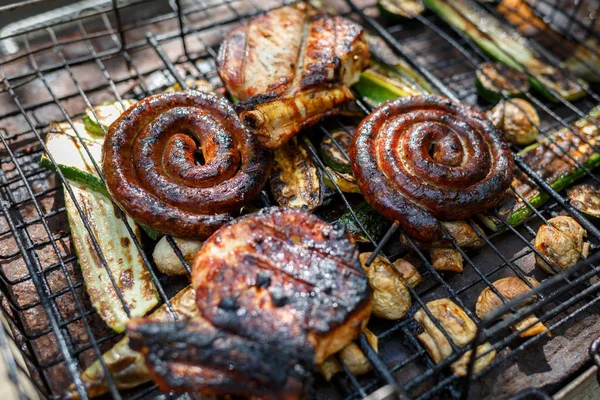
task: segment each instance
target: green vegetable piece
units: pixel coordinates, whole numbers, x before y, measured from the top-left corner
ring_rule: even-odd
[[[362,203],[353,208],[353,209],[358,219],[365,228],[368,234],[377,242],[383,237],[391,225],[392,224],[388,221],[370,206],[366,203]],[[371,243],[350,212],[348,212],[340,217],[336,222],[343,224],[345,226],[346,230],[354,239],[357,243]]]
[[[93,134],[103,136],[110,126],[121,114],[124,110],[135,104],[135,100],[124,99],[122,103],[116,101],[104,102],[97,106],[93,107],[94,112],[89,109],[86,110],[82,118],[82,120],[86,130]]]
[[[535,53],[530,43],[515,30],[505,25],[491,14],[470,0],[423,0],[423,2],[433,10],[448,23],[465,34],[494,59],[520,71],[526,71],[533,75],[530,79],[531,85],[539,92],[551,101],[559,101],[549,89],[553,90],[566,100],[573,101],[585,96],[587,85],[586,81],[573,79],[566,70],[560,69],[546,63]]]
[[[352,141],[352,135],[343,129],[339,129],[332,132],[331,137],[327,136],[324,136],[319,147],[319,151],[325,164],[333,170],[338,172],[351,174],[352,171],[348,157],[349,148]]]
[[[398,17],[412,19],[416,16],[420,15],[424,12],[425,8],[421,0],[378,0],[378,6],[383,16],[394,18],[394,17]]]
[[[77,202],[88,225],[95,237],[106,262],[106,268],[99,256],[72,198],[65,192],[65,202],[72,238],[88,294],[92,304],[107,325],[117,332],[122,332],[129,318],[106,269],[109,268],[115,283],[132,318],[143,316],[158,304],[158,293],[138,249],[134,244],[124,223],[117,215],[113,205],[109,198],[102,194],[89,190],[85,187],[74,182],[69,182]],[[133,220],[127,219],[138,238],[140,233]]]
[[[524,97],[524,94],[529,91],[530,85],[527,74],[507,66],[501,63],[483,63],[477,68],[475,81],[478,95],[494,105],[503,99],[503,95],[509,97]]]

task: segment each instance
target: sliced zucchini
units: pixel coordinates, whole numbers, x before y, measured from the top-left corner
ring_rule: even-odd
[[[312,159],[306,144],[294,137],[288,143],[274,151],[274,159],[270,182],[271,191],[276,201],[280,206],[311,211],[317,208],[321,203],[323,199],[323,182],[321,172],[315,164]]]
[[[411,82],[393,69],[382,64],[374,61],[372,67],[362,73],[359,81],[353,87],[370,105],[377,106],[386,101],[401,97],[419,95],[424,94],[413,81]]]
[[[324,163],[333,170],[342,173],[352,173],[348,154],[352,139],[352,135],[343,129],[339,129],[332,132],[330,136],[324,136],[321,142],[319,150]]]
[[[122,104],[118,101],[113,101],[101,103],[100,105],[93,107],[94,112],[90,109],[86,110],[82,118],[85,128],[91,133],[98,135],[104,135],[110,126],[121,114],[123,112],[132,105],[136,103],[135,100],[123,99]],[[96,116],[93,115],[95,111]]]
[[[370,206],[366,203],[362,203],[353,208],[355,214],[358,219],[365,228],[368,234],[377,242],[383,237],[391,225],[392,224],[388,221]],[[348,234],[358,243],[370,243],[368,238],[357,223],[352,214],[349,212],[340,217],[336,222],[344,225]]]
[[[115,209],[109,198],[74,182],[69,182],[77,202],[89,226],[106,261],[106,267],[110,269],[116,288],[113,283],[95,248],[88,232],[72,198],[65,193],[65,204],[73,242],[87,290],[92,304],[106,324],[117,332],[122,332],[129,319],[117,292],[117,288],[132,318],[143,316],[158,304],[158,293],[140,253],[134,244],[123,221],[118,217]],[[128,219],[129,224],[133,227],[135,234],[139,237],[140,232],[133,220]]]
[[[395,71],[410,82],[416,84],[416,88],[428,93],[434,93],[436,92],[431,86],[428,80],[418,72],[411,67],[407,61],[397,56],[395,52],[387,44],[381,37],[364,32],[366,37],[372,57],[376,61],[390,69]]]
[[[420,15],[424,12],[425,8],[421,0],[378,0],[378,6],[383,16],[392,17],[399,17],[411,19],[418,15]]]
[[[51,127],[46,139],[45,143],[48,150],[52,155],[57,165],[61,170],[64,176],[69,179],[84,185],[90,189],[108,196],[108,192],[104,184],[98,175],[90,157],[83,146],[86,146],[97,165],[101,166],[102,141],[93,136],[87,134],[81,123],[74,123],[76,129],[81,135],[81,141],[75,134],[70,125],[54,123]],[[46,154],[43,154],[40,160],[40,165],[49,169],[55,170],[55,167]]]
[[[352,174],[342,173],[335,171],[331,167],[326,167],[332,178],[343,193],[360,193],[360,190],[353,175]],[[332,182],[327,174],[323,174],[325,185],[335,190],[335,186]]]
[[[523,97],[525,93],[529,91],[530,85],[528,80],[528,76],[524,73],[501,63],[484,63],[479,66],[476,72],[476,87],[478,95],[493,104],[495,104],[503,99],[503,95],[509,97]]]
[[[584,170],[576,166],[557,149],[557,145],[567,150],[569,154],[587,169],[593,169],[600,166],[600,153],[597,153],[567,128],[563,128],[538,143],[530,145],[521,151],[519,155],[526,164],[539,173],[554,190],[561,191],[571,185],[586,174]],[[507,193],[506,198],[493,210],[511,226],[517,226],[524,222],[532,213],[531,209],[525,205],[523,201],[512,193]],[[522,171],[515,169],[512,185],[534,208],[538,208],[549,199],[549,195],[537,187]],[[600,133],[595,125],[600,124],[600,107],[596,107],[588,113],[587,119],[581,118],[573,124],[574,129],[591,143],[596,144],[600,142]],[[477,215],[479,219],[491,230],[498,231],[505,229],[505,225],[492,212]]]
[[[554,30],[541,18],[537,14],[531,7],[528,0],[503,0],[498,4],[497,11],[522,34],[527,37],[532,34],[542,34],[548,37],[552,37],[554,42],[561,46],[560,52],[563,54],[567,53],[569,56],[561,62],[561,67],[567,69],[576,76],[595,83],[600,82],[600,75],[596,72],[600,71],[600,46],[597,39],[593,36],[588,37],[583,43],[579,43],[566,37],[559,32]]]
[[[75,132],[69,123],[53,123],[47,136],[45,144],[65,178],[78,183],[94,191],[109,197],[109,192],[97,173],[93,164],[84,147],[86,146],[98,166],[101,168],[101,155],[104,138],[85,130],[84,125],[80,122],[74,122]],[[43,154],[40,160],[40,165],[51,170],[56,170],[55,166],[46,154]],[[147,235],[152,239],[157,240],[162,234],[148,227],[142,226]]]
[[[491,14],[484,10],[471,0],[423,0],[425,4],[433,10],[448,23],[468,36],[487,53],[496,60],[520,71],[527,71],[533,76],[529,79],[534,88],[551,101],[559,101],[549,89],[554,91],[567,100],[572,101],[584,97],[586,93],[587,84],[584,80],[572,78],[568,71],[549,65],[539,58],[528,41],[516,31],[506,26]]]
[[[600,189],[598,186],[590,184],[580,184],[569,189],[567,193],[572,205],[580,211],[597,220],[600,219]]]
[[[568,70],[575,75],[588,81],[596,83],[600,82],[600,45],[598,41],[595,37],[590,37],[581,44],[577,45],[573,55],[569,57],[561,63],[562,67]]]

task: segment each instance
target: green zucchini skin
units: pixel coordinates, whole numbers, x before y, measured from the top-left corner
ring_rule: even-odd
[[[360,221],[374,241],[378,242],[385,234],[391,225],[392,224],[365,202],[358,205],[353,209],[359,221]],[[344,225],[348,234],[358,243],[371,243],[350,212],[348,212],[340,217],[336,222]]]
[[[496,18],[470,0],[424,0],[422,1],[449,24],[467,35],[485,52],[494,59],[520,71],[528,70],[532,75],[530,79],[531,85],[541,94],[549,100],[556,102],[560,101],[548,89],[550,87],[562,97],[569,101],[580,99],[586,95],[587,82],[580,79],[576,81],[584,88],[578,87],[569,76],[568,72],[549,65],[537,57],[528,41],[517,32],[506,27]]]
[[[323,173],[323,179],[326,186],[336,191],[335,185],[343,192],[348,193],[355,193],[359,194],[361,193],[353,174],[349,174],[343,173],[338,172],[329,167],[325,167],[335,182],[334,184],[330,178],[328,174]]]
[[[101,168],[101,155],[104,138],[87,131],[84,124],[80,122],[73,122],[75,130],[67,123],[55,123],[51,126],[45,142],[46,147],[52,155],[56,165],[67,179],[85,186],[89,189],[105,196],[110,197],[108,190],[98,175],[91,159],[82,144],[84,143],[97,165]],[[56,170],[55,166],[47,155],[43,154],[40,160],[40,165],[51,170]],[[149,227],[142,226],[146,234],[152,239],[156,240],[162,235]]]
[[[377,4],[380,11],[383,16],[390,18],[413,19],[415,16],[420,15],[425,11],[425,8],[420,0],[379,0]]]
[[[334,171],[345,174],[351,174],[352,170],[350,166],[350,162],[347,157],[352,139],[352,135],[341,128],[333,131],[331,134],[331,138],[327,136],[324,136],[319,147],[319,152],[324,163]]]
[[[111,101],[102,103],[97,106],[93,107],[94,112],[88,108],[82,117],[82,121],[84,126],[87,131],[93,134],[103,136],[113,122],[120,116],[123,111],[135,103],[136,102],[125,98],[122,103],[115,101]]]
[[[586,174],[582,168],[576,167],[565,161],[560,169],[556,171],[547,170],[540,163],[544,154],[560,157],[554,154],[550,148],[554,146],[549,137],[540,142],[527,147],[519,153],[524,162],[540,173],[555,191],[561,191],[571,185]],[[569,140],[569,152],[573,158],[579,161],[585,168],[590,170],[600,166],[600,153],[596,153],[586,145],[582,144],[580,139],[567,128],[563,128],[552,135],[551,138],[564,145]],[[510,195],[508,199],[495,208],[496,212],[511,226],[516,226],[521,224],[533,213],[530,208],[520,202],[515,202],[515,195]],[[539,190],[533,182],[529,182],[523,174],[516,174],[513,185],[534,208],[539,208],[550,198],[548,194]],[[573,125],[583,137],[587,138],[590,143],[598,143],[600,139],[600,133],[593,124],[600,124],[600,105],[591,110],[588,114],[589,122],[582,118]],[[501,231],[506,227],[492,212],[477,216],[485,226],[494,231]],[[587,152],[579,152],[582,147]]]
[[[361,74],[360,79],[352,88],[364,99],[373,106],[378,106],[386,101],[401,97],[424,94],[414,84],[390,67],[374,61],[374,66]]]
[[[523,98],[530,87],[526,74],[500,63],[482,63],[477,69],[475,76],[475,82],[478,95],[479,96],[492,104],[496,104],[503,99],[502,94],[514,98]],[[504,77],[509,75],[513,75],[507,80],[510,82],[505,82]],[[513,85],[516,77],[519,84]],[[501,87],[504,84],[513,86],[511,87]],[[494,82],[485,83],[490,80]],[[495,85],[500,87],[491,87]]]

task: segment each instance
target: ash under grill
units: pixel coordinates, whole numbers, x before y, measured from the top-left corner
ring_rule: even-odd
[[[161,91],[175,82],[184,88],[189,78],[202,78],[221,88],[214,62],[215,52],[224,34],[261,12],[288,3],[275,0],[191,0],[114,2],[81,10],[69,20],[49,20],[41,25],[0,32],[0,48],[13,53],[0,55],[0,197],[0,283],[2,306],[10,329],[0,331],[0,348],[11,361],[6,342],[15,341],[27,367],[9,363],[10,378],[19,392],[27,386],[27,369],[38,392],[45,397],[59,396],[72,381],[81,388],[81,372],[121,337],[106,327],[89,302],[68,233],[63,192],[64,177],[39,166],[44,138],[52,121],[74,122],[86,108],[108,100],[138,99]],[[326,399],[360,399],[374,393],[394,393],[406,398],[508,397],[528,388],[541,387],[550,394],[576,372],[591,363],[587,350],[600,333],[600,286],[597,247],[600,231],[567,202],[564,193],[558,193],[517,157],[517,166],[552,199],[533,213],[526,222],[515,229],[500,218],[506,231],[500,233],[480,232],[487,245],[474,253],[456,246],[466,260],[463,274],[441,273],[433,269],[428,257],[409,240],[409,248],[401,248],[395,226],[380,240],[362,246],[362,251],[380,251],[392,260],[411,250],[425,281],[411,292],[413,303],[410,313],[399,321],[370,320],[369,328],[379,337],[379,353],[372,350],[364,335],[358,342],[374,368],[369,374],[356,378],[346,369],[329,384],[316,377],[315,397]],[[354,19],[383,40],[395,55],[405,58],[439,93],[483,109],[490,106],[478,102],[473,78],[478,65],[491,59],[465,35],[451,28],[431,12],[402,23],[381,16],[373,0],[338,0],[325,6]],[[489,340],[499,354],[484,372],[461,379],[447,367],[473,346],[466,347],[436,366],[416,337],[420,329],[412,317],[428,300],[449,296],[468,313],[481,329],[476,344]],[[557,0],[529,0],[533,14],[526,18],[511,8],[501,17],[526,26],[523,31],[547,54],[557,55],[570,44],[580,44],[590,38],[600,38],[596,17],[600,6],[593,2],[579,1],[568,7]],[[539,226],[557,214],[571,214],[586,227],[593,254],[583,263],[552,278],[535,266],[536,249],[531,244]],[[533,276],[544,283],[535,290],[541,300],[501,323],[478,320],[472,311],[480,291],[504,276]],[[532,93],[526,96],[541,116],[540,132],[545,136],[574,123],[600,101],[593,85],[585,98],[572,103],[562,98],[553,104]],[[340,127],[352,132],[361,118],[341,117],[327,120],[305,133],[314,145],[309,148],[317,165],[328,175],[315,148],[318,138]],[[361,196],[344,194],[338,189],[329,193],[329,204],[316,212],[328,222],[355,208]],[[508,329],[515,321],[533,311],[548,327],[553,336],[540,335],[524,340]],[[164,303],[186,284],[186,279],[162,276],[148,258],[147,265]],[[146,398],[163,396],[152,383],[133,390],[119,392],[111,380],[111,395],[115,398]],[[536,18],[544,19],[557,33],[549,35],[531,22]],[[579,164],[588,182],[600,184],[600,178]],[[359,97],[356,105],[367,114],[371,108]],[[493,2],[480,5],[498,15]],[[514,310],[518,302],[507,303],[502,310]],[[136,245],[147,248],[150,244],[133,239]],[[265,207],[271,202],[267,193],[262,198]]]

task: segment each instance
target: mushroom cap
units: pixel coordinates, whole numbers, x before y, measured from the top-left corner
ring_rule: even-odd
[[[395,270],[392,264],[383,257],[377,256],[368,267],[365,264],[372,253],[368,252],[366,253],[361,253],[359,257],[361,264],[367,275],[372,292],[371,302],[373,315],[378,317],[392,320],[402,318],[409,310],[412,304],[410,292],[406,283],[402,276]]]
[[[568,216],[559,216],[548,220],[548,224],[542,225],[537,232],[535,240],[535,248],[541,253],[559,270],[563,270],[574,266],[579,260],[584,250],[584,238],[587,233],[583,227],[575,220]],[[550,274],[556,273],[542,258],[536,255],[536,261],[540,267]]]
[[[524,281],[517,277],[507,277],[497,280],[492,284],[495,288],[505,299],[509,301],[532,290],[532,288]],[[486,287],[479,296],[476,303],[475,311],[478,318],[482,318],[504,304],[501,298],[492,291],[490,287]],[[528,277],[526,278],[531,284],[531,286],[535,287],[539,285],[539,282],[533,278]],[[533,296],[527,300],[527,305],[534,301],[536,297]]]

